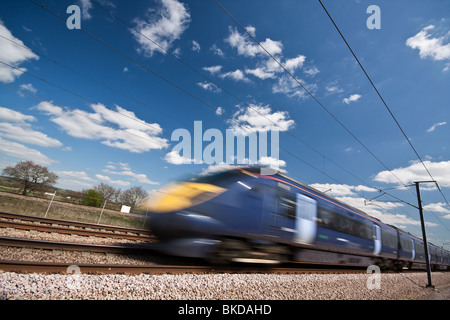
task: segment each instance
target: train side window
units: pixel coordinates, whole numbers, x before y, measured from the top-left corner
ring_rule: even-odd
[[[337,231],[349,234],[363,238],[373,240],[373,229],[372,225],[367,222],[360,221],[357,219],[335,212],[328,208],[324,207],[319,207],[318,214],[318,221],[320,226]]]
[[[279,212],[282,216],[295,220],[296,216],[296,199],[294,194],[292,194],[280,190],[279,193],[279,207],[280,212]]]

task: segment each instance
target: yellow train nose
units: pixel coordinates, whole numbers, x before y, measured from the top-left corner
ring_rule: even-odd
[[[205,183],[187,182],[181,182],[167,187],[158,191],[158,194],[145,200],[142,207],[150,211],[162,213],[185,209],[194,205],[196,205],[211,199],[216,196],[226,191],[226,189],[210,184]]]

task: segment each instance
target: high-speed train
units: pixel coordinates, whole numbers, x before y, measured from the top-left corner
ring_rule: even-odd
[[[422,240],[393,226],[389,225],[327,195],[280,173],[265,175],[260,173],[260,168],[235,168],[208,176],[200,176],[193,180],[176,183],[163,190],[160,195],[147,203],[150,214],[150,229],[158,237],[160,250],[167,254],[188,257],[203,258],[216,263],[236,262],[263,263],[300,262],[305,263],[362,266],[377,265],[383,268],[425,268],[425,255],[424,244]],[[429,243],[430,266],[434,269],[450,269],[450,252]]]

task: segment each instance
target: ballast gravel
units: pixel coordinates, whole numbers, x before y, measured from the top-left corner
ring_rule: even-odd
[[[20,274],[8,272],[0,272],[0,299],[24,300],[53,299],[97,300],[136,299],[169,300],[236,299],[251,300],[255,299],[274,300],[374,300],[429,299],[431,293],[438,297],[439,293],[448,294],[450,287],[450,274],[443,272],[433,272],[433,281],[438,291],[425,288],[427,282],[426,273],[380,274],[379,285],[367,274],[302,274],[298,275],[280,274],[224,274],[146,275],[98,275],[76,274],[69,275],[53,274]]]

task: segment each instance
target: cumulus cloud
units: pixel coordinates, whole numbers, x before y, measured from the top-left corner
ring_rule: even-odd
[[[19,39],[13,36],[11,32],[7,29],[2,20],[0,20],[0,35],[3,37],[0,37],[0,60],[10,65],[19,69],[19,70],[11,68],[8,66],[0,63],[0,81],[8,83],[12,82],[24,72],[28,69],[21,67],[20,68],[20,64],[30,60],[37,60],[40,58],[32,52],[32,50],[25,46],[23,42]],[[17,45],[11,41],[18,43],[20,45]],[[3,38],[5,38],[12,40],[10,41]]]
[[[238,70],[228,72],[221,75],[221,78],[230,78],[237,81],[249,82],[250,81],[244,74],[241,70],[237,69]]]
[[[314,66],[309,66],[308,69],[304,68],[306,56],[300,54],[292,58],[285,58],[283,55],[283,42],[267,38],[259,43],[265,48],[263,49],[246,34],[240,32],[235,28],[230,27],[228,36],[224,41],[229,44],[231,48],[235,49],[239,55],[250,58],[257,63],[252,66],[245,66],[245,74],[250,75],[262,80],[273,79],[277,79],[278,75],[283,75],[272,88],[273,93],[282,93],[292,97],[296,96],[301,97],[305,96],[304,90],[291,78],[283,74],[284,70],[274,59],[266,53],[269,52],[277,60],[292,74],[298,70],[303,68],[304,73],[309,76],[313,76],[319,72],[318,68]],[[256,28],[249,26],[246,28],[252,36],[256,36]],[[243,80],[241,72],[238,77],[234,80]]]
[[[160,0],[160,7],[155,10],[150,10],[146,19],[135,19],[136,27],[139,33],[133,33],[140,46],[139,51],[151,57],[155,51],[165,54],[167,50],[171,47],[175,40],[179,39],[183,33],[188,27],[191,20],[189,11],[184,4],[176,0]],[[162,46],[165,50],[161,49]]]
[[[353,94],[348,97],[349,98],[344,98],[343,101],[344,103],[349,104],[352,102],[355,102],[359,100],[362,96],[358,94]]]
[[[405,183],[411,183],[415,181],[430,180],[429,176],[421,162],[412,162],[412,164],[407,167],[403,168],[397,168],[392,170],[392,173],[388,171],[384,171],[380,172],[375,176],[374,180],[379,182],[390,183],[398,184],[399,182],[395,176]],[[434,162],[427,160],[423,162],[433,176],[438,182],[441,187],[450,187],[450,161]]]
[[[222,68],[222,66],[220,65],[215,65],[217,66],[205,67],[202,69],[205,70],[211,73],[212,74],[216,74],[220,73],[220,72]]]
[[[321,184],[315,183],[317,184],[311,184],[311,188],[312,187],[322,192],[324,192],[329,195],[336,196],[354,196],[358,194],[355,192],[377,192],[378,190],[376,189],[361,185],[356,186],[352,186],[344,184],[328,184],[330,183]]]
[[[192,159],[181,156],[176,150],[173,150],[165,155],[164,160],[171,164],[177,165],[186,164],[190,164],[194,162],[194,160]]]
[[[205,90],[212,92],[217,93],[221,92],[221,89],[219,88],[213,83],[207,81],[201,82],[200,82],[196,84]]]
[[[435,29],[435,25],[429,25],[412,37],[411,37],[406,40],[406,45],[413,49],[418,49],[420,58],[424,59],[428,58],[434,61],[448,61],[443,71],[449,70],[450,66],[450,43],[444,43],[448,36],[437,37],[433,37],[431,33]]]
[[[162,132],[160,125],[156,123],[148,123],[136,117],[134,113],[116,105],[116,110],[114,111],[107,108],[101,104],[92,104],[93,113],[77,109],[71,110],[57,106],[49,102],[41,102],[35,108],[50,116],[50,120],[56,124],[69,135],[78,138],[93,140],[99,140],[106,145],[136,153],[148,152],[152,149],[160,149],[168,147],[168,140],[158,137]]]
[[[279,111],[273,112],[271,108],[267,105],[258,105],[252,104],[245,108],[241,108],[232,116],[236,121],[229,120],[232,129],[237,133],[247,135],[253,132],[280,131],[286,131],[294,127],[295,121],[289,118],[289,114],[285,111]]]

